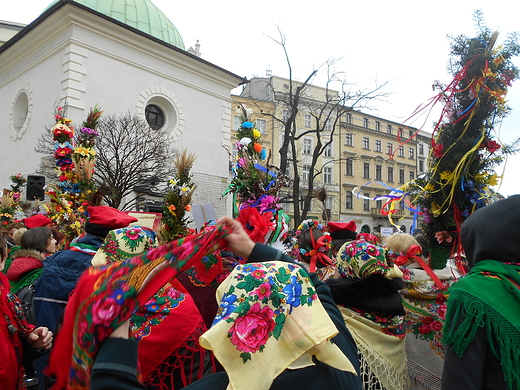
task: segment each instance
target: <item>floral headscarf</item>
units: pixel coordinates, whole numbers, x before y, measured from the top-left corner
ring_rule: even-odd
[[[387,258],[387,249],[373,244],[364,240],[356,240],[348,243],[342,247],[337,257],[337,266],[339,274],[343,277],[351,279],[360,280],[364,279],[373,274],[380,274],[387,277],[393,267],[389,265]]]
[[[92,265],[97,266],[103,265],[125,260],[133,257],[138,256],[147,251],[158,246],[156,233],[151,229],[141,226],[132,226],[119,229],[111,230],[94,256],[92,260]]]
[[[316,292],[305,271],[299,266],[283,262],[270,262],[238,265],[217,291],[217,299],[220,305],[212,327],[200,339],[201,345],[212,350],[227,372],[230,382],[227,390],[268,390],[274,379],[287,368],[296,369],[313,365],[312,357],[315,356],[318,360],[338,369],[350,372],[355,372],[351,363],[330,339],[336,335],[338,331],[319,300]]]

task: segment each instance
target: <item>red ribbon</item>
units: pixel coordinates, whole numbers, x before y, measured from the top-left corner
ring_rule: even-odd
[[[435,284],[439,289],[443,289],[444,285],[438,277],[426,262],[419,256],[422,252],[420,245],[412,245],[405,254],[398,256],[394,263],[399,266],[407,263],[409,259],[413,258],[420,264],[424,271],[428,274]]]
[[[318,249],[323,248],[327,248],[331,242],[331,238],[329,235],[325,235],[319,238],[315,241],[314,236],[311,231],[310,235],[313,249],[304,254],[311,257],[310,262],[310,269],[309,269],[311,273],[316,271],[316,264],[318,261],[322,264],[328,266],[332,266],[334,265],[331,259],[323,252]]]

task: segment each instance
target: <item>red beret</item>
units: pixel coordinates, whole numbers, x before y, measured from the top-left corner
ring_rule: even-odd
[[[130,223],[139,221],[138,219],[129,215],[126,213],[114,208],[107,206],[88,206],[88,212],[90,216],[89,221],[91,223],[99,225],[109,229],[117,229],[127,227]]]
[[[36,215],[23,219],[22,221],[28,229],[30,229],[38,227],[43,227],[49,225],[53,223],[51,219],[46,216],[42,214],[36,214]]]
[[[332,240],[347,239],[354,240],[356,237],[356,229],[357,227],[355,221],[351,221],[347,223],[339,222],[328,222],[328,229],[331,236]]]
[[[351,221],[347,223],[339,222],[328,222],[328,229],[330,233],[340,231],[351,231],[355,232],[357,228],[355,221]]]

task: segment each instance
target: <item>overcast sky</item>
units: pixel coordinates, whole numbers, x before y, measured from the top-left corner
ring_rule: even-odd
[[[500,31],[499,44],[511,31],[520,31],[517,0],[492,1],[440,0],[432,2],[374,0],[362,2],[341,0],[297,1],[292,0],[228,1],[201,0],[197,1],[152,0],[166,15],[178,29],[187,48],[200,41],[202,58],[243,77],[264,76],[269,68],[273,75],[288,77],[288,69],[282,49],[273,39],[279,39],[278,27],[283,31],[295,78],[303,81],[316,68],[332,58],[337,59],[336,70],[347,72],[348,80],[363,89],[389,81],[386,91],[393,94],[384,102],[376,103],[368,113],[402,123],[421,105],[434,95],[432,84],[435,79],[447,84],[452,80],[446,71],[450,41],[448,35],[476,35],[473,14],[476,9],[482,9],[487,27]],[[0,19],[22,23],[31,23],[52,0],[17,0],[4,3],[0,8]],[[516,81],[507,95],[513,112],[497,130],[499,142],[507,143],[520,136],[520,82]],[[504,195],[520,194],[520,181],[517,173],[520,168],[520,156],[514,156],[506,163],[503,183],[497,190]],[[426,122],[424,130],[431,131],[430,123],[437,119],[439,107],[426,121],[425,117],[404,123],[419,128]],[[314,84],[320,85],[326,75],[321,73]],[[516,58],[515,63],[520,67],[520,59]],[[503,166],[496,171],[502,173]]]

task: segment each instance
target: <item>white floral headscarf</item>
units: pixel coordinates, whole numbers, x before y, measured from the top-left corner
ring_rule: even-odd
[[[323,307],[306,272],[299,266],[283,262],[269,262],[238,265],[217,290],[217,299],[220,305],[212,327],[201,336],[200,342],[206,349],[211,349],[226,371],[230,382],[227,390],[268,390],[274,379],[287,368],[296,369],[313,365],[312,357],[315,356],[318,360],[338,369],[354,373],[356,372],[350,361],[330,339],[338,334],[338,330]]]
[[[92,260],[92,265],[97,266],[108,264],[118,261],[123,261],[140,255],[149,250],[158,246],[156,233],[151,229],[141,226],[132,226],[123,228],[111,230],[94,256]]]

